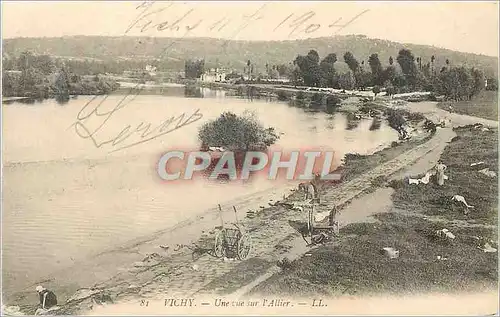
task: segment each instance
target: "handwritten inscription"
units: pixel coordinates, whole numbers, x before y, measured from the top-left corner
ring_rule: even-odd
[[[338,17],[325,24],[319,23],[316,12],[311,10],[304,13],[286,13],[284,18],[280,19],[278,13],[270,9],[268,4],[266,3],[259,7],[255,12],[242,14],[241,16],[204,16],[203,12],[199,12],[194,8],[181,8],[186,4],[175,2],[165,3],[167,2],[146,1],[135,8],[140,12],[126,30],[125,33],[129,33],[133,29],[138,30],[142,33],[153,30],[161,32],[168,32],[175,33],[179,31],[184,31],[183,37],[197,29],[198,29],[215,36],[222,32],[227,32],[224,37],[229,40],[233,39],[244,30],[248,28],[251,24],[269,17],[275,22],[265,24],[270,26],[270,32],[275,32],[283,30],[287,31],[289,38],[307,35],[311,35],[321,29],[327,28],[332,30],[331,34],[334,35],[343,30],[353,23],[370,10],[364,10],[348,19],[342,17]],[[197,18],[195,13],[200,13],[203,18]]]
[[[154,127],[151,123],[141,122],[137,126],[127,125],[118,133],[111,137],[102,135],[110,134],[105,131],[108,122],[121,110],[121,111],[132,101],[137,97],[141,90],[139,89],[136,94],[128,94],[122,97],[117,104],[113,106],[110,110],[106,110],[105,104],[109,96],[104,96],[101,101],[97,101],[98,96],[94,96],[91,100],[84,105],[77,115],[76,122],[72,125],[76,133],[80,138],[91,140],[93,144],[96,148],[101,148],[106,145],[112,148],[111,152],[126,149],[155,139],[179,129],[200,120],[203,116],[198,109],[188,116],[185,112],[178,116],[172,116],[163,120],[159,124]],[[93,119],[100,121],[96,128],[90,128],[88,122]]]

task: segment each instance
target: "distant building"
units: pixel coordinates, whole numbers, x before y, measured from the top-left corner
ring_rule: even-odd
[[[201,75],[199,79],[200,80],[204,82],[221,82],[225,81],[226,75],[227,73],[225,69],[216,69],[212,68]]]
[[[145,67],[147,73],[151,76],[155,76],[157,72],[157,68],[153,66],[149,65],[147,65],[146,68]]]

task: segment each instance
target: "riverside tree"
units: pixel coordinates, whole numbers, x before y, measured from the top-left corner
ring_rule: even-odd
[[[344,61],[348,66],[351,71],[356,74],[359,68],[359,63],[356,59],[351,52],[346,52],[343,57],[344,57]]]
[[[447,99],[456,101],[465,100],[469,100],[484,88],[484,77],[482,73],[474,69],[468,69],[462,66],[460,67],[451,67],[444,70],[440,73],[435,82],[435,89],[437,93],[444,95]]]
[[[330,53],[322,60],[320,64],[321,78],[321,86],[332,87],[334,87],[336,83],[336,74],[335,70],[334,65],[337,60],[337,57],[335,53]]]
[[[189,79],[191,79],[200,78],[204,71],[205,64],[205,60],[198,60],[194,61],[190,60],[186,60],[188,61],[185,61],[185,77]]]
[[[246,112],[242,115],[237,115],[231,112],[223,112],[217,119],[207,122],[201,126],[198,132],[198,137],[202,144],[202,148],[206,149],[211,146],[222,147],[228,150],[235,151],[246,151],[253,150],[258,151],[266,149],[277,141],[279,137],[274,128],[270,127],[266,128],[261,124],[254,113]]]
[[[119,87],[118,83],[111,79],[94,76],[97,80],[91,78],[80,76],[80,73],[74,71],[74,61],[53,58],[47,55],[35,55],[30,52],[22,52],[18,57],[12,56],[3,59],[8,61],[9,70],[2,72],[2,92],[4,96],[28,97],[41,100],[45,98],[56,97],[58,101],[67,101],[70,95],[98,95],[105,94]]]
[[[68,72],[64,66],[59,72],[56,77],[55,84],[56,100],[60,103],[64,103],[68,101],[70,97],[70,80]]]
[[[417,73],[417,69],[414,56],[410,50],[406,49],[401,49],[399,52],[396,60],[400,66],[403,73],[407,81],[410,86],[414,87],[416,83]]]
[[[297,77],[298,81],[302,81],[305,85],[310,86],[319,86],[321,81],[321,73],[319,63],[319,57],[318,53],[314,50],[310,50],[306,56],[298,55],[294,62],[297,67],[295,71],[295,76]]]
[[[389,109],[387,119],[390,127],[394,129],[399,133],[401,137],[406,137],[407,133],[404,128],[406,121],[404,117],[401,112],[395,110]]]
[[[350,51],[346,52],[343,56],[343,60],[347,65],[350,71],[343,73],[336,72],[335,66],[337,55],[332,52],[319,62],[320,58],[317,52],[312,49],[306,56],[298,55],[294,61],[295,69],[290,72],[290,78],[295,85],[315,86],[337,88],[349,90],[356,88],[361,89],[371,86],[379,86],[380,89],[385,88],[389,96],[398,93],[406,93],[421,90],[434,92],[443,95],[449,99],[462,100],[471,98],[483,89],[497,89],[496,79],[492,78],[486,81],[482,72],[477,69],[456,70],[458,66],[453,66],[449,59],[445,59],[445,63],[440,72],[436,72],[436,58],[433,54],[428,61],[421,57],[415,58],[414,54],[408,49],[402,48],[394,60],[391,55],[388,59],[388,65],[383,66],[377,53],[371,54],[368,58],[369,69],[363,66],[364,62],[359,62]],[[396,59],[398,67],[393,64]]]
[[[370,66],[373,79],[373,83],[376,85],[380,85],[383,84],[384,80],[383,75],[383,69],[381,63],[379,59],[378,54],[372,54],[369,58],[368,62]]]

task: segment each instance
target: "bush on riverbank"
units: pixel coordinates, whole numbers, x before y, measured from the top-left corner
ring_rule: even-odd
[[[341,99],[336,96],[328,96],[326,100],[326,111],[328,114],[332,114],[339,108],[341,103]]]
[[[107,94],[117,89],[120,85],[116,82],[111,80],[96,76],[97,79],[83,79],[79,78],[74,82],[68,82],[63,92],[62,93],[56,82],[51,83],[46,80],[36,81],[39,83],[32,83],[25,85],[22,77],[5,75],[3,84],[2,89],[3,96],[8,97],[27,97],[35,99],[40,99],[53,98],[62,95],[100,95]]]
[[[6,70],[2,72],[2,95],[5,97],[26,97],[40,100],[40,99],[56,97],[61,100],[69,99],[69,95],[99,95],[106,94],[118,88],[119,84],[115,81],[98,75],[88,76],[81,76],[74,72],[71,66],[66,65],[64,62],[58,61],[47,55],[35,55],[25,51],[17,60],[15,69]]]
[[[278,90],[277,92],[278,100],[283,101],[288,101],[292,99],[294,93],[281,90]]]
[[[198,137],[202,144],[202,148],[214,147],[223,147],[224,149],[233,151],[238,150],[248,151],[249,150],[264,150],[278,140],[279,136],[273,127],[264,128],[253,113],[246,113],[242,115],[237,115],[231,112],[224,112],[220,117],[214,120],[204,123],[198,132]]]

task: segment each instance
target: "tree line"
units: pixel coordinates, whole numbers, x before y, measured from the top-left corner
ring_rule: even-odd
[[[38,55],[30,54],[36,56],[36,59],[51,59],[55,64],[60,66],[63,62],[67,67],[71,69],[72,73],[83,76],[84,75],[95,75],[107,73],[112,74],[123,74],[123,72],[133,70],[144,70],[147,65],[155,66],[159,71],[168,70],[180,70],[184,65],[184,61],[176,61],[164,59],[147,58],[135,59],[136,58],[102,60],[92,59],[72,59],[62,58],[46,55]],[[19,58],[22,55],[29,52],[25,52],[17,56],[3,55],[3,69],[8,70],[18,70]]]
[[[97,74],[89,76],[80,75],[78,70],[73,67],[74,63],[55,59],[47,55],[36,55],[30,52],[22,52],[19,57],[13,58],[8,58],[8,68],[2,72],[2,92],[4,96],[28,97],[36,99],[41,99],[54,97],[61,101],[67,101],[70,95],[96,95],[109,93],[120,86],[115,82]]]
[[[360,61],[350,52],[346,52],[343,56],[343,60],[347,65],[350,71],[343,73],[336,72],[335,64],[338,60],[336,53],[330,53],[322,59],[315,50],[310,50],[307,55],[298,55],[293,62],[294,68],[291,74],[291,79],[294,84],[316,87],[326,87],[349,90],[373,87],[373,91],[377,93],[384,87],[388,95],[399,93],[418,91],[430,91],[443,96],[451,100],[468,100],[485,88],[486,79],[482,71],[475,68],[468,68],[464,66],[452,66],[448,58],[445,65],[438,69],[435,63],[435,55],[428,61],[424,61],[419,57],[415,57],[409,49],[401,49],[395,59],[391,56],[388,61],[388,65],[384,67],[377,54],[371,54],[368,58],[367,66],[364,61]],[[496,79],[488,79],[492,87],[496,87]]]

